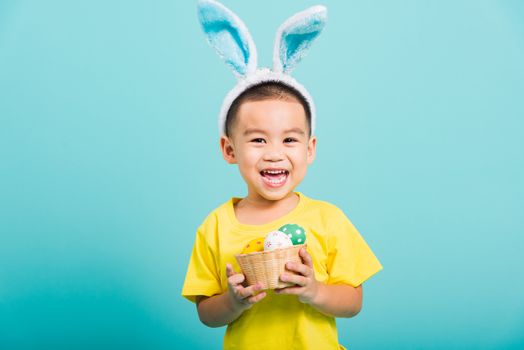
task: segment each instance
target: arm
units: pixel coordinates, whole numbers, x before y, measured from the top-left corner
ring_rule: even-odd
[[[319,311],[325,314],[336,317],[344,317],[348,318],[356,316],[360,312],[362,305],[362,286],[354,288],[354,287],[347,285],[328,285],[318,282],[319,285],[317,294],[315,298],[309,302],[310,305]]]
[[[308,304],[324,314],[336,317],[352,317],[358,314],[362,306],[362,286],[354,287],[345,284],[337,285],[330,285],[319,282],[315,279],[311,256],[307,253],[305,249],[300,249],[300,255],[304,264],[288,263],[286,267],[291,271],[295,271],[299,275],[287,274],[283,274],[280,278],[284,281],[296,284],[297,285],[277,290],[277,294],[290,294],[297,295],[300,301]]]
[[[257,293],[261,289],[260,285],[253,285],[245,288],[241,285],[245,278],[243,274],[236,274],[231,265],[227,263],[226,268],[226,272],[228,279],[228,290],[224,293],[210,297],[200,296],[197,297],[197,309],[201,322],[210,327],[220,327],[229,324],[238,318],[245,310],[249,309],[252,305],[261,300],[266,296],[265,292]]]

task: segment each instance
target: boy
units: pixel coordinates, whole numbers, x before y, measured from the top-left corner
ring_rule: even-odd
[[[362,283],[382,268],[379,262],[343,212],[329,203],[311,199],[293,189],[304,179],[308,165],[315,159],[316,139],[313,133],[315,118],[312,100],[303,87],[288,77],[257,71],[239,83],[240,87],[233,90],[223,105],[220,126],[222,131],[220,146],[224,159],[231,164],[236,164],[247,186],[247,196],[243,198],[232,198],[209,214],[198,229],[182,293],[184,297],[196,303],[200,320],[209,327],[227,326],[224,342],[224,349],[340,349],[334,317],[353,317],[360,311],[362,304]],[[280,275],[281,281],[293,283],[290,287],[274,290],[261,290],[261,285],[246,285],[244,275],[240,273],[234,257],[247,243],[289,223],[296,223],[307,231],[307,249],[300,249],[301,263],[287,263],[286,268],[291,272]],[[212,5],[214,19],[218,9],[224,11],[222,6],[213,1],[206,1],[205,5]]]

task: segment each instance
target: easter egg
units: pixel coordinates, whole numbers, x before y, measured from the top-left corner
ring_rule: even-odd
[[[306,240],[306,235],[305,231],[301,226],[294,224],[287,224],[278,229],[280,231],[287,235],[291,240],[293,244],[293,245],[297,245],[304,244]]]
[[[291,247],[293,244],[291,240],[287,235],[280,231],[271,231],[266,237],[264,241],[264,250],[267,251],[272,251],[272,250],[284,248]]]
[[[242,254],[246,254],[255,252],[259,252],[264,250],[264,239],[262,238],[257,238],[252,240],[244,247],[244,248],[241,253]]]

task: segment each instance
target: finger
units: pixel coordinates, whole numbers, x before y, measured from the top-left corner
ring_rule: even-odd
[[[235,272],[231,264],[230,263],[226,263],[226,276],[229,277],[230,277],[235,274]]]
[[[280,278],[282,281],[294,284],[301,286],[305,286],[307,283],[307,278],[303,277],[305,276],[291,274],[287,273],[285,273],[281,275]]]
[[[245,276],[241,273],[236,273],[234,269],[233,268],[232,264],[228,263],[226,263],[226,274],[228,278],[228,282],[231,284],[237,284],[241,283],[245,280]],[[230,280],[231,277],[234,277],[231,281]]]
[[[240,284],[245,280],[245,276],[242,274],[233,274],[228,278],[228,282],[231,286],[235,286]]]
[[[275,289],[275,293],[277,294],[284,295],[299,295],[303,293],[304,288],[302,287],[285,287],[287,288]]]
[[[298,263],[290,262],[289,261],[286,265],[286,267],[288,270],[297,272],[304,276],[309,277],[311,274],[311,268],[306,265]]]
[[[257,303],[258,302],[264,298],[267,295],[266,292],[262,292],[258,294],[248,298],[247,301],[251,304]]]
[[[244,299],[248,298],[252,296],[257,292],[261,290],[261,285],[257,283],[257,284],[244,288],[243,287],[238,289],[238,295]]]
[[[301,257],[304,264],[312,269],[313,267],[312,258],[305,248],[301,248],[299,252],[300,256]]]

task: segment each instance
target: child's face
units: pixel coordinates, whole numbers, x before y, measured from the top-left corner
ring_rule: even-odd
[[[316,147],[316,137],[310,137],[304,110],[300,102],[272,99],[257,101],[245,101],[238,110],[231,137],[222,136],[221,141],[221,147],[224,158],[230,164],[238,164],[239,170],[248,187],[248,196],[253,199],[278,200],[282,199],[289,195],[305,176],[308,165],[312,163],[315,157]]]

